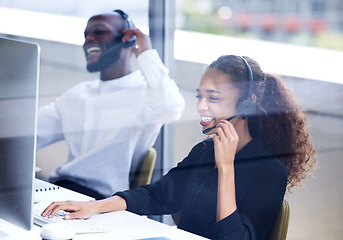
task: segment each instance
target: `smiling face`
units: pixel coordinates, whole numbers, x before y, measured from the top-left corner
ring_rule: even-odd
[[[228,75],[222,73],[214,68],[210,68],[205,71],[202,77],[200,84],[197,90],[197,96],[198,100],[197,109],[200,115],[201,121],[200,123],[203,127],[203,131],[208,128],[212,127],[216,125],[223,119],[233,116],[236,112],[235,106],[239,97],[239,93],[238,89],[234,88],[228,80]],[[215,128],[207,133],[205,133],[209,135],[215,133]]]
[[[104,64],[105,63],[98,64],[100,57],[104,52],[120,42],[121,40],[124,21],[118,14],[112,14],[103,14],[94,16],[90,18],[84,31],[85,41],[83,46],[87,61],[87,69],[92,72],[100,71],[107,67],[111,64],[119,59],[120,52],[121,48],[118,49],[117,53],[113,54],[117,56],[111,56],[111,62]]]

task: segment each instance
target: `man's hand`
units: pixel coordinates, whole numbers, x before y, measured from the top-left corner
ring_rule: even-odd
[[[137,28],[133,29],[127,29],[123,31],[124,35],[122,39],[123,43],[124,42],[128,40],[133,36],[136,36],[136,41],[134,49],[134,54],[135,52],[136,57],[146,50],[151,49],[152,49],[152,46],[151,41],[149,36],[143,33]]]

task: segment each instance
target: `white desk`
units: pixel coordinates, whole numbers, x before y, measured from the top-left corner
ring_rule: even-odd
[[[128,240],[141,239],[155,237],[163,237],[174,240],[181,240],[186,239],[188,240],[207,239],[176,228],[150,219],[145,216],[141,216],[125,211],[119,211],[110,213],[100,214],[92,217],[88,221],[101,225],[109,229],[109,232],[103,233],[77,234],[74,238],[74,240],[105,240],[109,239],[114,240]],[[34,225],[31,231],[27,231],[1,219],[0,220],[0,231],[6,232],[9,236],[3,239],[10,240],[17,240],[21,239],[32,240],[41,240],[40,235],[41,227]],[[88,197],[71,191],[66,189],[63,189],[55,194],[49,194],[49,198],[60,195],[57,200],[67,198],[71,200],[80,200],[80,198],[87,199]],[[64,196],[60,196],[62,192]]]

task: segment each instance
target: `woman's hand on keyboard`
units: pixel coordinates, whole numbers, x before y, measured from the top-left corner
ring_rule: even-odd
[[[43,211],[41,215],[45,218],[50,212],[49,218],[52,218],[58,211],[63,210],[69,213],[63,217],[68,220],[75,219],[83,219],[88,218],[92,216],[97,213],[102,213],[115,211],[126,210],[127,208],[126,201],[119,196],[116,195],[102,200],[85,202],[79,201],[71,201],[53,202]]]
[[[45,217],[49,214],[48,218],[52,218],[58,211],[63,210],[67,212],[69,212],[63,217],[67,220],[76,219],[85,219],[90,217],[97,213],[97,209],[95,205],[95,201],[84,202],[78,201],[64,201],[60,202],[54,202],[49,205],[41,214],[44,218]]]

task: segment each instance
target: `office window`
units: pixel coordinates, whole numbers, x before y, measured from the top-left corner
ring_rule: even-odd
[[[84,55],[81,46],[83,42],[83,30],[87,20],[93,14],[119,8],[125,9],[138,27],[149,33],[150,24],[160,24],[162,19],[149,20],[149,11],[163,3],[168,5],[157,14],[169,17],[166,26],[172,37],[172,44],[166,46],[160,43],[169,40],[154,38],[154,44],[159,47],[172,76],[180,88],[186,102],[186,108],[183,113],[181,119],[165,128],[165,134],[158,140],[165,150],[159,151],[167,157],[159,168],[164,173],[183,159],[194,145],[205,138],[201,131],[196,105],[195,91],[205,67],[222,54],[246,55],[255,58],[261,65],[264,71],[280,75],[294,92],[306,111],[319,160],[319,168],[314,177],[308,176],[303,187],[286,196],[290,200],[291,210],[290,228],[287,238],[294,239],[305,236],[310,239],[338,238],[341,234],[339,220],[343,215],[341,208],[343,193],[340,186],[342,164],[341,157],[343,153],[342,139],[343,119],[342,98],[343,78],[340,65],[343,60],[343,3],[339,0],[255,0],[251,1],[217,0],[186,0],[164,1],[133,0],[119,1],[108,0],[94,1],[72,0],[47,1],[33,0],[1,0],[0,5],[0,19],[7,24],[0,25],[0,35],[5,36],[15,36],[37,42],[42,48],[40,98],[40,105],[47,103],[71,87],[80,82],[97,78],[99,74],[91,74],[86,71]],[[67,159],[67,149],[65,143],[59,143],[39,153],[40,158],[48,157],[56,164]],[[53,167],[48,161],[38,160],[44,170],[40,177],[47,179],[48,174]],[[31,30],[35,23],[39,23],[37,32]],[[167,6],[174,2],[176,7]],[[162,29],[154,29],[159,33]]]

